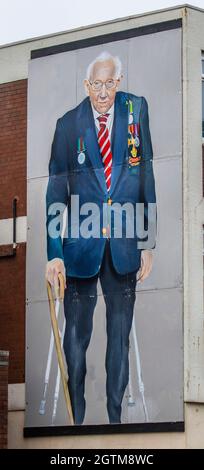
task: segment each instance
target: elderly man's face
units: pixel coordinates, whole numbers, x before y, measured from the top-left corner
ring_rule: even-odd
[[[120,79],[116,80],[115,73],[115,66],[113,60],[108,60],[103,62],[98,62],[94,65],[90,79],[90,81],[86,80],[84,82],[85,87],[86,91],[90,98],[92,104],[96,111],[101,114],[106,113],[110,109],[114,102],[116,93]],[[97,87],[102,88],[97,90]]]

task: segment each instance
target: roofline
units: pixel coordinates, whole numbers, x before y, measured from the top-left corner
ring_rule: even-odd
[[[125,22],[125,21],[143,17],[167,12],[176,10],[189,9],[195,10],[204,13],[204,9],[188,4],[182,4],[177,6],[156,10],[147,12],[136,15],[132,15],[125,17],[121,17],[111,20],[93,24],[81,26],[76,28],[48,34],[46,35],[29,38],[23,40],[5,44],[0,45],[0,49],[14,46],[46,39],[50,39],[50,38],[71,33],[79,32],[85,30],[91,29],[102,26],[109,25],[120,22]]]

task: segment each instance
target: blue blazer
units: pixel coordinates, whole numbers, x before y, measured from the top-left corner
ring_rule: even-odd
[[[97,274],[101,266],[106,240],[104,232],[103,207],[107,208],[107,213],[111,218],[111,232],[110,245],[113,263],[117,273],[126,274],[140,269],[141,251],[137,245],[138,238],[136,232],[134,238],[127,238],[125,230],[125,210],[122,216],[122,237],[113,236],[114,231],[114,215],[108,202],[124,204],[128,202],[134,204],[139,202],[144,203],[145,211],[145,218],[144,222],[147,229],[147,204],[156,202],[154,177],[152,163],[153,156],[149,124],[147,103],[144,97],[138,97],[132,94],[118,91],[115,98],[114,119],[111,143],[113,158],[110,194],[108,194],[104,175],[104,168],[97,140],[97,135],[89,96],[85,99],[75,108],[66,113],[62,118],[58,119],[52,146],[51,157],[49,165],[49,179],[46,196],[47,216],[47,246],[48,260],[58,257],[64,260],[67,276],[87,278]],[[74,194],[79,196],[79,212],[84,203],[96,203],[99,213],[95,212],[95,221],[99,231],[93,236],[76,236],[77,224],[73,210],[71,215],[71,198]],[[56,211],[48,213],[52,203],[61,203],[66,205],[68,213],[68,227],[66,237],[62,240],[61,233],[62,223],[58,223],[59,232],[55,239],[51,237],[48,229],[50,224],[56,217]],[[88,219],[82,210],[79,217],[79,226]],[[131,133],[132,128],[136,139],[132,147]],[[136,211],[132,216],[136,227]],[[136,155],[130,152],[136,149]],[[82,149],[83,155],[78,155]],[[154,244],[147,248],[154,248]]]

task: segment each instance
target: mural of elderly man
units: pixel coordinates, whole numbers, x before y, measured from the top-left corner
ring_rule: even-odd
[[[87,96],[77,107],[69,111],[57,121],[49,166],[49,180],[46,199],[47,205],[47,241],[48,261],[46,269],[46,278],[55,287],[58,283],[58,274],[62,272],[66,283],[64,306],[66,325],[64,340],[64,348],[68,370],[68,383],[75,424],[83,424],[86,406],[85,399],[86,354],[93,328],[93,316],[97,300],[97,282],[100,278],[106,309],[107,349],[105,361],[107,377],[106,387],[107,401],[107,409],[110,423],[120,423],[122,402],[129,375],[129,339],[136,296],[136,284],[139,276],[140,282],[148,277],[152,268],[154,243],[146,244],[144,249],[139,248],[137,231],[132,237],[127,236],[126,218],[122,216],[122,231],[119,237],[114,226],[114,204],[118,205],[143,203],[144,211],[144,227],[148,228],[148,204],[156,204],[155,187],[152,162],[153,154],[149,127],[148,108],[145,98],[118,90],[122,76],[120,59],[103,51],[88,67],[84,84]],[[79,207],[79,227],[84,224],[86,203],[94,203],[99,209],[99,215],[103,215],[105,206],[110,216],[104,224],[104,218],[97,218],[98,232],[83,236],[81,232],[77,233],[76,215],[71,213],[71,198],[78,195]],[[56,216],[50,209],[56,203],[62,204],[67,208],[68,218],[67,235],[62,239],[60,227],[57,237],[52,237],[49,230],[50,224]],[[130,217],[136,227],[137,212],[133,211]]]

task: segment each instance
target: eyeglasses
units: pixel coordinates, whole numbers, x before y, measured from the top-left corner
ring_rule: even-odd
[[[88,81],[94,91],[101,91],[101,90],[104,84],[107,90],[110,90],[116,88],[117,84],[117,82],[120,80],[118,79],[108,79],[108,80],[104,82],[100,80],[96,80],[93,82]]]

